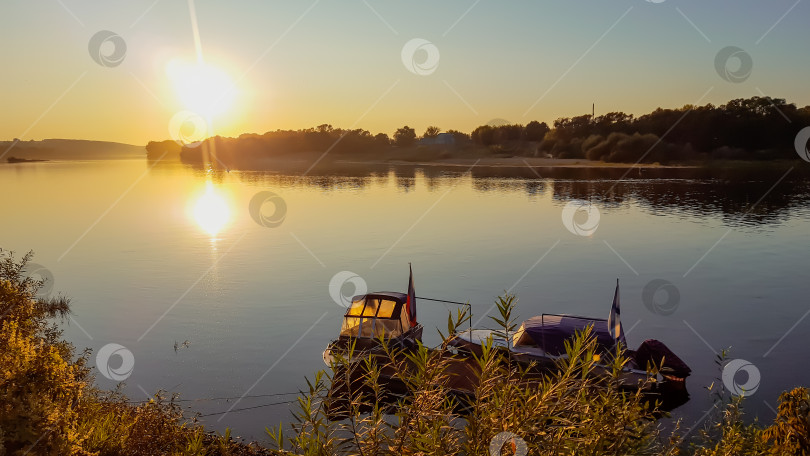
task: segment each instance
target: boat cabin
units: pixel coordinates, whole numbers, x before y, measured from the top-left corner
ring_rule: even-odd
[[[565,315],[544,314],[533,317],[523,322],[513,337],[513,345],[515,349],[538,348],[548,355],[559,356],[566,355],[565,342],[570,339],[578,332],[583,332],[588,326],[592,326],[591,333],[596,339],[599,352],[612,352],[615,347],[615,339],[611,336],[606,320]],[[622,341],[626,347],[626,342]]]
[[[416,323],[411,321],[407,307],[407,295],[403,293],[391,292],[376,292],[354,297],[351,305],[345,313],[340,333],[341,337],[377,339],[381,336],[395,339],[406,335],[411,329],[417,327]]]

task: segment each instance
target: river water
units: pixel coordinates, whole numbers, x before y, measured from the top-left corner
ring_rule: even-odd
[[[522,319],[548,312],[607,318],[617,277],[621,284],[622,320],[631,348],[650,338],[662,340],[694,369],[687,383],[692,399],[672,413],[689,428],[711,404],[704,387],[723,376],[714,362],[720,349],[731,347],[730,357],[753,365],[729,377],[731,384],[757,386],[745,405],[749,415],[771,421],[779,391],[810,383],[807,343],[810,333],[808,264],[810,260],[810,190],[805,169],[718,171],[676,170],[518,169],[390,167],[353,166],[304,177],[295,173],[209,171],[180,164],[156,164],[135,160],[5,164],[0,165],[0,247],[18,254],[34,249],[36,262],[52,275],[53,290],[71,297],[74,316],[64,324],[65,335],[78,349],[91,348],[93,366],[99,349],[131,355],[132,370],[119,368],[125,359],[113,354],[104,373],[96,371],[98,385],[113,389],[116,376],[126,377],[125,393],[135,401],[161,390],[180,393],[190,411],[209,415],[201,419],[214,429],[232,428],[237,436],[262,439],[265,427],[291,421],[288,401],[323,364],[320,353],[337,334],[343,309],[334,297],[352,294],[357,283],[373,291],[406,291],[411,262],[418,296],[471,302],[476,326],[486,327],[494,299],[507,290],[517,295]],[[435,328],[445,328],[448,306],[422,301],[418,311],[429,345],[438,342]],[[337,273],[354,279],[330,285]]]

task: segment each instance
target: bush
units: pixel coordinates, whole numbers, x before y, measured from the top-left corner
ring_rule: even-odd
[[[0,258],[0,348],[0,429],[2,433],[0,452],[14,454],[28,451],[36,445],[45,454],[80,454],[81,437],[76,431],[77,409],[87,383],[88,375],[84,356],[73,362],[73,347],[59,339],[60,333],[47,319],[66,314],[68,310],[68,301],[64,299],[39,300],[34,296],[42,284],[24,276],[23,268],[30,258],[30,253],[17,264],[10,255]]]
[[[232,441],[228,432],[225,436],[214,436],[206,433],[201,425],[184,417],[175,400],[166,400],[159,395],[142,405],[133,405],[120,393],[104,393],[92,387],[93,379],[86,364],[89,352],[75,358],[74,347],[61,339],[61,332],[51,319],[68,316],[69,300],[61,297],[49,299],[37,298],[36,294],[43,284],[26,277],[23,270],[31,257],[30,253],[17,262],[10,252],[0,250],[0,455],[97,455],[101,456],[180,455],[246,455],[269,454],[266,450]]]
[[[589,151],[604,141],[605,137],[601,135],[592,135],[583,141],[582,146],[582,150],[586,157],[590,156],[589,155]]]
[[[538,147],[541,152],[546,152],[551,153],[555,146],[557,142],[557,140],[553,138],[549,138],[550,134],[546,135],[546,139],[543,140]]]
[[[788,392],[784,392],[780,395],[777,416],[773,425],[763,431],[762,438],[773,444],[771,454],[787,454],[806,455],[810,454],[810,393],[807,388],[800,387]]]
[[[618,134],[623,136],[616,144],[608,155],[604,160],[609,162],[632,163],[641,161],[650,158],[654,148],[661,147],[658,136],[651,134],[642,135],[637,133],[632,135]]]
[[[552,150],[552,156],[563,159],[578,159],[585,158],[585,155],[583,151],[583,140],[580,138],[575,138],[569,141],[558,141]]]

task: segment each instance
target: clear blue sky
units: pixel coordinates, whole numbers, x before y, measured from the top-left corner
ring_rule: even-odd
[[[660,107],[676,107],[695,102],[719,104],[733,98],[764,94],[785,98],[802,106],[810,104],[809,75],[810,1],[783,0],[665,1],[657,3],[642,0],[522,1],[467,0],[402,2],[367,0],[225,1],[195,0],[202,54],[207,63],[224,71],[235,83],[237,94],[232,106],[212,121],[217,132],[225,135],[312,126],[324,123],[390,133],[406,123],[421,132],[428,124],[468,131],[497,117],[520,123],[589,113],[593,102],[597,112],[620,111],[638,114]],[[195,61],[196,55],[189,4],[182,0],[107,1],[65,0],[5,0],[0,4],[3,70],[1,92],[0,139],[62,137],[111,140],[134,143],[168,138],[169,119],[184,108],[166,74],[166,64],[173,59]],[[126,41],[127,55],[119,66],[106,68],[94,62],[87,51],[90,38],[100,30],[112,30]],[[429,40],[440,52],[439,64],[430,75],[416,75],[405,69],[400,54],[405,43],[414,38]],[[724,81],[715,70],[715,57],[722,48],[734,45],[749,53],[754,64],[750,77],[740,84]]]

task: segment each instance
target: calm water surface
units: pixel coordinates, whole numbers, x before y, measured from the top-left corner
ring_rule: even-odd
[[[748,402],[749,413],[770,421],[779,391],[810,383],[807,342],[810,331],[810,282],[808,278],[810,215],[807,183],[796,170],[768,192],[784,173],[755,171],[735,177],[686,171],[635,171],[621,180],[624,170],[518,170],[513,178],[491,177],[492,171],[450,172],[409,168],[343,171],[312,177],[256,172],[206,172],[181,165],[157,165],[137,160],[0,165],[0,247],[21,253],[34,249],[36,262],[53,272],[55,290],[72,298],[74,317],[65,326],[65,336],[79,348],[99,349],[110,342],[123,345],[133,352],[136,364],[124,390],[136,401],[160,389],[181,394],[192,411],[207,415],[235,408],[230,414],[203,417],[215,430],[230,426],[242,437],[263,439],[263,427],[291,420],[286,396],[268,396],[303,389],[305,377],[324,367],[320,352],[337,333],[343,309],[329,297],[329,280],[340,271],[354,271],[373,290],[406,291],[409,261],[413,264],[418,295],[472,303],[476,322],[489,311],[496,296],[507,289],[517,294],[522,319],[545,312],[607,317],[617,276],[621,281],[622,317],[631,347],[650,337],[662,340],[694,369],[687,383],[693,399],[673,413],[691,427],[710,403],[703,388],[721,375],[713,362],[717,351],[732,346],[731,357],[751,361],[761,373],[760,387]],[[573,235],[562,223],[562,208],[572,199],[589,199],[600,215],[596,232],[590,237]],[[252,197],[260,191],[273,191],[286,201],[286,219],[274,229],[255,224],[248,209]],[[655,278],[671,282],[681,297],[665,313],[643,305],[642,289]],[[430,344],[439,340],[432,328],[445,326],[448,307],[423,301],[418,311]],[[101,387],[114,388],[115,382],[97,374]],[[665,306],[668,294],[661,290],[654,301]],[[585,224],[588,215],[580,211],[574,221]],[[210,398],[237,397],[248,394],[241,402]]]

